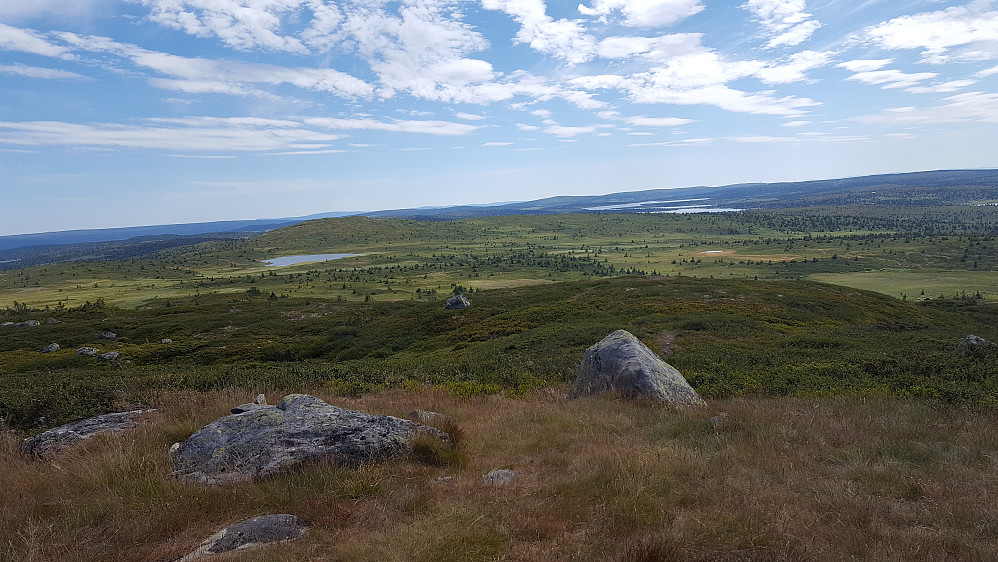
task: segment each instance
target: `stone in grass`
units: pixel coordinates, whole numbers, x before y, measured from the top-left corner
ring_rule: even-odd
[[[235,524],[216,533],[201,543],[198,548],[182,558],[177,562],[188,562],[204,559],[223,553],[238,550],[247,549],[278,542],[289,542],[301,537],[309,527],[297,517],[293,515],[283,514],[273,514],[260,516],[248,519]]]
[[[330,405],[315,397],[301,394],[286,395],[276,406],[262,406],[221,418],[199,430],[184,442],[171,447],[174,476],[183,481],[205,485],[234,484],[272,475],[307,463],[326,462],[348,466],[357,466],[364,462],[377,461],[411,451],[417,436],[425,435],[449,445],[449,436],[437,429],[394,417],[369,414]]]
[[[76,350],[76,355],[81,356],[85,356],[96,357],[100,351],[96,348],[90,347],[82,347]]]
[[[139,424],[139,418],[144,414],[156,411],[151,410],[136,410],[125,412],[104,414],[75,422],[51,429],[25,440],[22,444],[22,450],[30,455],[42,458],[51,458],[66,448],[102,433],[119,433],[135,427]]]
[[[98,338],[104,340],[113,340],[117,338],[117,334],[113,332],[107,331],[98,333]]]
[[[958,351],[965,352],[965,353],[996,346],[996,344],[982,337],[970,334],[964,338],[957,347]]]
[[[173,343],[173,340],[168,338],[164,338],[160,340],[161,345],[162,344],[169,344]]]
[[[97,359],[108,362],[117,360],[120,356],[120,352],[115,351],[111,351],[97,355]]]
[[[53,317],[49,317],[46,321],[46,324],[57,324],[62,322]]]
[[[59,351],[62,347],[57,343],[52,343],[48,345],[42,350],[42,353],[51,353]]]
[[[471,305],[471,301],[466,297],[462,294],[458,294],[448,298],[445,302],[445,309],[463,309],[467,308]]]
[[[515,470],[509,469],[497,469],[499,470],[494,470],[483,476],[483,482],[487,484],[503,485],[508,484],[515,478],[517,474]]]
[[[607,392],[617,393],[625,397],[682,408],[705,406],[705,402],[687,382],[680,372],[660,358],[632,334],[623,330],[617,330],[586,350],[578,377],[569,393],[569,399]]]

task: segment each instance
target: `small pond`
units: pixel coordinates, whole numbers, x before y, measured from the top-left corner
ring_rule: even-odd
[[[287,256],[265,260],[261,260],[264,264],[279,267],[294,265],[302,263],[323,261],[340,259],[360,255],[360,254],[343,253],[341,254],[327,254],[299,255]]]

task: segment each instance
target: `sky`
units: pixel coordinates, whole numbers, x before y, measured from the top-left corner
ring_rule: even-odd
[[[0,0],[0,235],[74,229],[298,216],[316,213],[527,200],[544,197],[746,182],[790,181],[936,169],[998,168],[998,1],[810,0],[468,0]]]

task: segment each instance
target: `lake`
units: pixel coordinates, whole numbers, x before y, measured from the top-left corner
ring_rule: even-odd
[[[340,259],[360,255],[358,254],[342,253],[344,254],[328,254],[298,255],[288,256],[264,260],[260,260],[265,264],[278,267],[288,266],[303,263],[324,261]]]

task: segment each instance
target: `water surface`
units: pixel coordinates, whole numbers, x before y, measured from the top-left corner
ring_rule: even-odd
[[[265,260],[261,260],[264,264],[279,267],[294,265],[302,263],[323,261],[340,259],[360,255],[360,254],[343,253],[341,254],[327,254],[297,255],[280,257]]]

